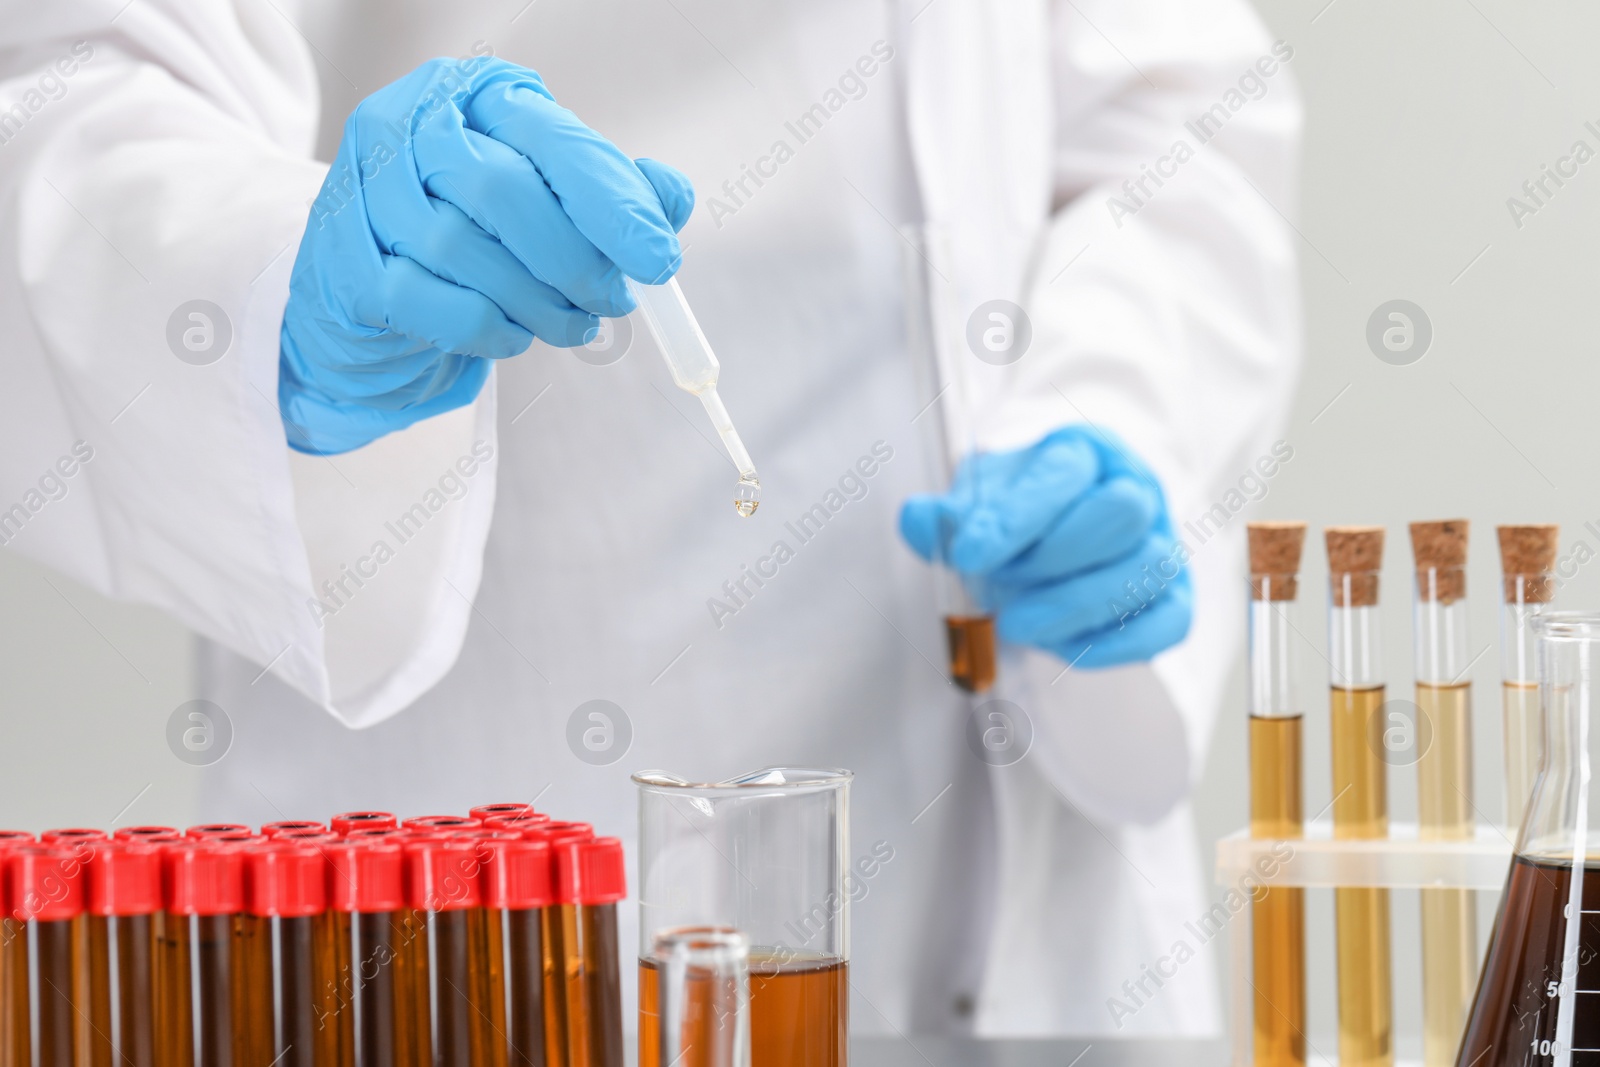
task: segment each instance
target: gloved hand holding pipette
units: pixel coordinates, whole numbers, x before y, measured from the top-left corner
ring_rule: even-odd
[[[279,400],[289,445],[318,455],[349,451],[427,417],[469,404],[479,394],[493,360],[518,355],[537,337],[557,347],[575,347],[593,337],[600,316],[624,315],[635,307],[624,278],[660,284],[675,273],[681,252],[676,236],[693,210],[693,188],[680,172],[650,160],[632,160],[556,102],[535,72],[497,59],[433,60],[365,100],[348,119],[339,152],[312,209],[295,263],[282,327]]]
[[[1185,637],[1192,617],[1192,584],[1173,536],[1164,494],[1153,474],[1121,443],[1082,426],[1059,429],[1027,449],[969,457],[947,494],[912,497],[901,511],[901,530],[909,545],[925,559],[940,559],[963,576],[984,608],[996,613],[999,633],[1004,640],[1040,647],[1083,669],[1147,660]],[[1140,599],[1129,602],[1128,582],[1140,591]],[[1114,613],[1109,605],[1121,603],[1132,608]]]

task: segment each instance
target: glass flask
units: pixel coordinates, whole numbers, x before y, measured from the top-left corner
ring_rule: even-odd
[[[1600,613],[1549,612],[1531,620],[1538,648],[1542,728],[1545,744],[1457,1062],[1461,1065],[1600,1065],[1600,825],[1600,797],[1592,777],[1600,747]]]
[[[846,1062],[849,937],[849,771],[785,767],[764,769],[717,783],[694,783],[657,770],[636,774],[640,807],[639,875],[640,929],[639,964],[639,1067],[661,1067],[659,1001],[664,964],[656,955],[657,938],[690,928],[712,927],[743,935],[747,950],[750,1067],[842,1067]]]

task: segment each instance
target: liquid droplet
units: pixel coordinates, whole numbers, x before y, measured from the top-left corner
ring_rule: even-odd
[[[740,516],[746,518],[753,516],[759,506],[760,484],[756,477],[749,475],[741,478],[736,486],[734,502],[734,507]]]

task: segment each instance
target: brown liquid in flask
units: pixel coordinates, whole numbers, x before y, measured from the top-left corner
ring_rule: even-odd
[[[945,618],[951,678],[961,688],[970,693],[983,693],[993,686],[997,674],[995,622],[992,616],[982,615],[971,616],[952,615]]]
[[[1571,861],[1518,856],[1513,863],[1457,1063],[1474,1067],[1501,1067],[1554,1064],[1559,1053],[1560,989],[1574,867]],[[1582,867],[1581,918],[1576,945],[1576,982],[1570,1001],[1574,1022],[1571,1032],[1572,1067],[1600,1065],[1600,864],[1590,863]]]
[[[784,961],[752,951],[749,964],[751,1067],[840,1067],[847,1062],[848,963],[834,958],[803,958]],[[659,1063],[659,972],[654,960],[639,960],[640,1067],[671,1067]],[[677,1067],[690,1067],[690,1055]]]

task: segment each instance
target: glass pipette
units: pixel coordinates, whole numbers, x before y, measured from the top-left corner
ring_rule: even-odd
[[[641,284],[629,279],[627,284],[638,305],[677,386],[699,398],[739,473],[734,500],[735,510],[743,517],[753,516],[759,504],[760,483],[750,455],[743,444],[716,389],[720,365],[674,278],[661,285]]]

